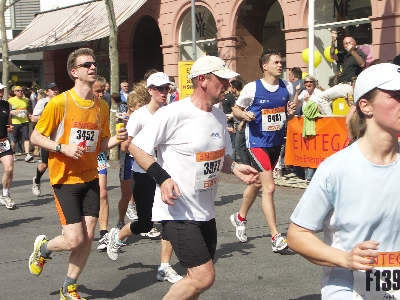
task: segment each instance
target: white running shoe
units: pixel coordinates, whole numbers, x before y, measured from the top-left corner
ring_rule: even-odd
[[[1,196],[0,199],[0,204],[4,205],[7,209],[11,210],[16,208],[16,205],[10,197],[10,194],[6,195],[8,196]]]
[[[177,273],[170,265],[169,267],[162,269],[158,268],[156,279],[160,281],[168,281],[171,283],[175,283],[183,278],[183,277],[178,274]]]
[[[161,234],[156,228],[154,228],[149,231],[150,232],[145,233],[141,233],[141,235],[142,237],[153,238],[159,237]]]
[[[130,206],[129,204],[127,210],[126,215],[129,219],[130,220],[137,220],[138,218],[136,209],[136,205]]]
[[[109,242],[107,246],[107,253],[109,257],[113,260],[117,260],[119,256],[119,252],[122,245],[123,246],[125,244],[116,242],[116,238],[120,230],[116,228],[112,228],[109,233]]]
[[[34,195],[38,197],[39,196],[41,195],[41,191],[40,184],[36,184],[35,181],[36,177],[34,177],[33,180],[32,191]]]
[[[286,239],[281,236],[281,233],[278,233],[271,239],[272,247],[273,252],[277,252],[288,249],[288,245],[287,244]]]
[[[105,233],[99,240],[99,244],[97,248],[99,250],[106,250],[107,248],[107,244],[108,246],[109,240],[108,233]]]
[[[230,216],[230,220],[232,224],[236,229],[236,235],[240,242],[246,243],[248,241],[247,236],[245,230],[247,228],[245,228],[247,221],[241,221],[237,218],[238,214],[239,213],[236,213]]]
[[[34,156],[30,155],[32,154],[27,153],[24,160],[26,161],[24,162],[31,162],[34,158]]]

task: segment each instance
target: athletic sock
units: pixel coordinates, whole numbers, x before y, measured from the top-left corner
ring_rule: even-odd
[[[106,230],[100,230],[100,238],[101,238],[107,233],[109,232]]]
[[[243,222],[247,220],[241,216],[239,212],[237,215],[238,220],[241,222]]]
[[[5,197],[8,196],[9,192],[9,190],[7,189],[3,189],[3,194],[1,194]]]
[[[51,254],[52,252],[48,250],[47,246],[48,242],[47,242],[43,244],[42,244],[40,248],[41,256],[45,258],[48,258]]]
[[[35,182],[36,184],[40,184],[41,177],[43,176],[44,172],[39,171],[38,167],[37,169],[37,173],[36,175]]]
[[[68,292],[68,286],[76,283],[77,281],[77,279],[74,279],[67,276],[65,279],[63,287],[63,292],[64,294]]]
[[[132,208],[136,205],[134,204],[130,204],[129,202],[128,207],[129,208],[133,209]]]

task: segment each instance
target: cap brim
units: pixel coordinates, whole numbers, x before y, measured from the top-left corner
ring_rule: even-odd
[[[173,85],[171,84],[175,84],[173,83],[168,81],[157,85],[154,84],[154,83],[147,85],[146,84],[146,88],[150,87],[151,86],[162,86],[166,84]]]
[[[390,91],[396,91],[400,90],[400,77],[395,79],[394,79],[381,85],[377,87],[380,89]]]
[[[225,70],[221,70],[212,72],[213,74],[217,76],[225,79],[229,79],[234,77],[239,76],[239,74],[229,69],[223,69]]]

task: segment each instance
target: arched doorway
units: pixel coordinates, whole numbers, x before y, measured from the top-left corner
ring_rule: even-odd
[[[283,31],[283,14],[278,0],[248,0],[243,2],[238,12],[236,28],[236,35],[237,39],[236,48],[236,69],[243,81],[247,83],[261,77],[262,74],[258,64],[258,60],[263,50],[268,48],[276,50],[280,52],[284,62],[286,55],[286,46],[285,35]]]
[[[153,68],[163,72],[163,58],[161,46],[162,42],[161,34],[158,25],[154,19],[149,16],[145,16],[138,22],[133,39],[133,55],[134,77],[134,83],[142,80],[144,75],[148,70]],[[121,65],[121,69],[125,68]],[[122,69],[120,73],[124,73]]]

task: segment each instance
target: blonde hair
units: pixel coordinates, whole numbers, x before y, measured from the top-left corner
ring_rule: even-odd
[[[39,100],[47,97],[47,95],[45,91],[41,89],[37,91],[37,100]]]
[[[146,87],[146,81],[142,81],[134,85],[133,91],[129,93],[127,101],[128,107],[136,107],[138,104],[140,108],[141,107],[148,104],[150,101],[151,97]]]

